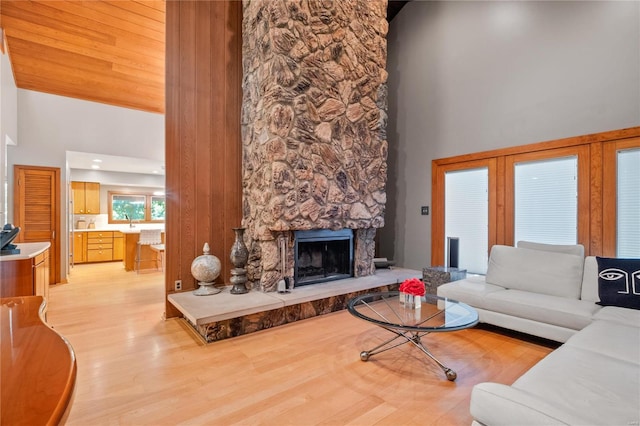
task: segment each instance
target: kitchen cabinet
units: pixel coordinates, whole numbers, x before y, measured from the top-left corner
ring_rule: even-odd
[[[73,263],[76,264],[83,263],[87,262],[87,243],[86,232],[75,232],[73,239]]]
[[[96,262],[113,261],[113,236],[114,232],[110,231],[89,231],[87,234],[87,262]]]
[[[124,241],[123,234],[118,231],[75,231],[73,239],[73,258],[74,264],[78,264],[92,262],[103,262],[123,260],[124,256]]]
[[[120,260],[124,260],[124,235],[120,232],[113,232],[113,261]]]
[[[49,253],[47,249],[46,251],[36,256],[33,261],[33,272],[34,291],[35,295],[39,295],[44,297],[48,302],[49,296],[49,270],[50,266]]]
[[[1,279],[0,292],[0,297],[8,297],[31,296],[36,295],[43,296],[47,301],[49,296],[49,251],[50,243],[29,243],[17,244],[22,253],[15,255],[10,255],[1,257],[0,274]]]
[[[74,214],[100,214],[100,184],[93,182],[87,182],[71,181],[71,187],[73,195],[73,208]]]

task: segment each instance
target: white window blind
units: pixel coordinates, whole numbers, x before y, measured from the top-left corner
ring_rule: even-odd
[[[515,186],[514,190],[515,208],[514,217],[515,221],[514,238],[515,242],[523,240],[551,244],[577,244],[577,157],[573,156],[547,160],[526,162],[516,164],[514,172],[515,178]]]
[[[617,256],[623,258],[640,258],[640,149],[631,149],[617,152]]]
[[[466,269],[468,273],[486,274],[488,259],[488,168],[480,168],[449,172],[445,173],[445,251],[447,244],[447,237],[459,237],[459,269]],[[445,252],[445,260],[448,254]]]

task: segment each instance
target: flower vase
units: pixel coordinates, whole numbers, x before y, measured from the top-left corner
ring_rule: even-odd
[[[247,281],[247,275],[246,266],[248,259],[248,249],[244,242],[244,234],[245,228],[233,228],[235,235],[235,240],[232,246],[230,256],[230,260],[234,267],[231,271],[231,277],[230,281],[234,285],[230,291],[231,294],[243,294],[249,292],[245,284]]]
[[[409,309],[421,309],[421,296],[400,292],[399,294],[400,304]]]

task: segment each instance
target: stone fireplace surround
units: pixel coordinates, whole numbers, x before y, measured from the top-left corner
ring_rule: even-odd
[[[282,276],[278,237],[287,239],[286,276],[293,277],[294,230],[354,229],[354,275],[360,278],[374,273],[374,240],[376,229],[384,225],[387,146],[386,135],[386,37],[388,26],[386,19],[387,0],[243,0],[243,107],[241,120],[243,149],[243,226],[247,227],[246,240],[250,253],[247,270],[251,288],[267,292],[275,291]]]
[[[210,297],[195,296],[190,292],[169,294],[168,299],[183,315],[185,321],[206,343],[261,330],[345,308],[349,299],[364,292],[395,290],[404,279],[421,277],[421,272],[396,268],[376,271],[373,263],[375,230],[384,226],[387,170],[386,111],[387,105],[386,36],[388,29],[386,18],[387,0],[243,0],[243,100],[241,118],[243,153],[243,226],[247,228],[245,240],[250,250],[248,277],[253,291],[243,295],[230,294],[230,286],[224,287],[221,293]],[[281,267],[278,238],[282,236],[287,240],[287,276],[292,277],[294,230],[352,229],[354,233],[354,277],[320,284],[301,286],[286,294],[276,293]]]

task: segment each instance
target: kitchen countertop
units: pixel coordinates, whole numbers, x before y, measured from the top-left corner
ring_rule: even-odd
[[[42,253],[51,246],[51,242],[36,242],[34,243],[20,243],[16,244],[20,250],[20,254],[6,255],[0,256],[0,261],[24,260],[33,258]]]
[[[135,227],[130,229],[128,226],[121,228],[100,228],[84,229],[86,228],[80,229],[74,229],[73,232],[120,232],[126,234],[135,234],[140,233],[140,229],[156,229],[160,228],[164,232],[164,226],[156,226],[154,227],[146,226],[143,228]]]
[[[128,228],[120,230],[123,234],[139,234],[141,229],[159,229],[163,232],[164,232],[164,228],[162,227],[155,227],[157,228],[150,227],[147,227],[143,228]]]

